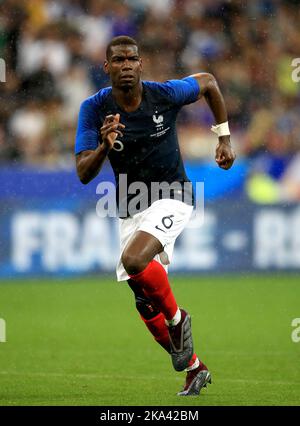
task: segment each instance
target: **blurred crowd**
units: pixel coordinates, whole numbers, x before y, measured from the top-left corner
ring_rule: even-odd
[[[249,192],[255,199],[255,182],[265,185],[267,194],[281,199],[300,200],[300,84],[291,74],[297,75],[297,70],[292,64],[293,59],[300,57],[300,0],[255,0],[245,2],[238,0],[17,0],[0,0],[0,57],[6,61],[6,82],[0,82],[0,164],[11,163],[41,165],[53,168],[74,167],[73,149],[79,105],[83,99],[110,83],[102,69],[107,44],[113,36],[125,34],[136,38],[139,43],[144,65],[143,79],[162,81],[204,71],[213,73],[217,78],[226,102],[234,146],[240,158],[246,158],[251,165]],[[180,114],[178,125],[182,154],[189,159],[213,159],[216,137],[209,131],[213,118],[204,100],[184,108]]]

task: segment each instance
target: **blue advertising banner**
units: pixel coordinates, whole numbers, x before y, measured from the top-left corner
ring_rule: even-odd
[[[118,236],[118,219],[109,217],[101,218],[97,216],[96,207],[99,196],[96,191],[98,181],[86,186],[81,185],[74,173],[64,172],[19,171],[1,169],[0,176],[2,184],[0,199],[0,277],[8,278],[44,275],[67,275],[109,272],[113,272],[119,255]],[[170,271],[195,272],[230,272],[283,270],[300,271],[300,205],[272,205],[265,206],[252,204],[239,193],[246,171],[242,164],[235,178],[230,180],[232,188],[226,189],[227,196],[219,192],[217,197],[205,184],[205,199],[204,222],[196,215],[177,241]],[[111,172],[108,168],[101,176],[101,180],[114,181]],[[201,181],[201,168],[198,164],[199,176]],[[230,195],[230,191],[236,195]]]

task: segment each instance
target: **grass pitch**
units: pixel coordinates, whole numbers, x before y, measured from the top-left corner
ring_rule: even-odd
[[[215,277],[171,277],[174,292],[179,303],[191,313],[195,348],[199,355],[212,371],[213,384],[198,397],[177,397],[175,393],[181,389],[185,374],[173,371],[170,358],[154,341],[135,310],[132,294],[127,285],[117,284],[112,277],[87,278],[59,281],[55,280],[2,282],[0,286],[0,317],[5,319],[7,330],[7,343],[0,343],[0,405],[147,405],[185,405],[300,405],[300,344],[292,341],[292,319],[300,317],[300,278],[296,276],[252,276]]]

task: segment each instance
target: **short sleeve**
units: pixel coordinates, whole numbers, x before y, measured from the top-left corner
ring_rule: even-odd
[[[167,95],[171,102],[179,106],[189,104],[197,101],[200,89],[199,85],[197,81],[194,77],[188,77],[178,80],[169,80],[163,83],[158,83],[160,91]]]
[[[75,145],[75,153],[76,155],[83,151],[88,150],[95,150],[98,146],[98,132],[99,120],[95,109],[95,105],[92,99],[89,98],[82,102],[79,113]]]

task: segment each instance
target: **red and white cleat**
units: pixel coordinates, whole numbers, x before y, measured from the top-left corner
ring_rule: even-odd
[[[202,388],[207,387],[207,383],[211,384],[211,375],[206,366],[200,361],[199,367],[191,371],[187,371],[186,381],[183,389],[176,395],[181,396],[194,396],[199,394]]]

